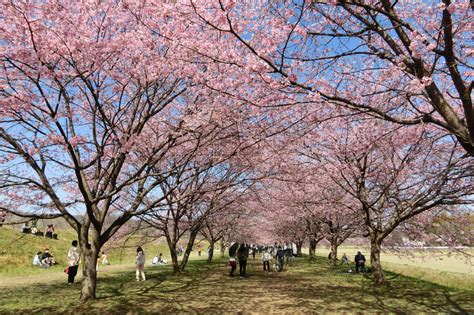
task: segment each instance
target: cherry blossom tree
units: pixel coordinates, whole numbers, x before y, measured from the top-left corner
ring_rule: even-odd
[[[312,173],[317,176],[311,177],[311,183],[319,188],[315,195],[309,195],[303,204],[308,216],[311,225],[316,227],[316,232],[326,239],[330,244],[330,253],[329,257],[333,264],[337,264],[337,251],[339,246],[347,239],[360,229],[362,222],[357,212],[358,208],[356,204],[334,183],[324,173],[319,170],[313,169]]]
[[[326,102],[338,105],[341,110],[359,113],[403,125],[431,124],[456,138],[469,155],[474,155],[474,110],[472,104],[472,82],[473,66],[470,58],[474,52],[472,45],[472,3],[467,0],[453,2],[449,0],[435,1],[357,1],[353,0],[323,1],[275,1],[238,4],[234,1],[215,1],[204,4],[194,1],[190,1],[203,26],[221,32],[224,37],[232,40],[245,58],[236,57],[226,61],[244,66],[259,64],[255,69],[273,88],[300,95],[291,102],[271,101],[266,106],[285,106],[298,105],[301,109],[310,104],[320,109],[319,116],[324,112]]]
[[[167,180],[191,159],[200,143],[196,139],[196,130],[203,125],[216,126],[207,122],[224,120],[236,126],[241,117],[246,117],[245,107],[232,112],[224,97],[210,96],[213,91],[205,86],[205,78],[194,74],[203,72],[217,80],[219,73],[210,68],[205,70],[199,60],[200,55],[178,43],[184,37],[190,37],[176,7],[163,1],[156,1],[153,20],[160,25],[160,34],[142,22],[143,7],[130,5],[124,2],[67,1],[29,3],[6,2],[1,4],[0,41],[1,68],[0,73],[0,205],[2,210],[27,217],[42,218],[63,217],[77,233],[82,257],[83,275],[81,301],[95,299],[96,279],[95,263],[101,248],[127,221],[152,209],[168,196],[160,190]],[[177,157],[170,163],[170,157]]]
[[[174,271],[178,273],[184,270],[198,234],[203,231],[208,237],[215,230],[209,227],[214,220],[223,220],[222,216],[226,215],[226,209],[236,201],[239,193],[243,194],[250,184],[252,179],[248,177],[249,173],[245,174],[246,169],[222,162],[212,162],[212,160],[203,160],[201,164],[195,160],[191,160],[174,174],[165,179],[160,185],[163,195],[166,195],[162,203],[155,205],[151,211],[143,215],[143,219],[153,227],[163,232],[168,244],[173,265]],[[182,241],[185,235],[187,240],[185,251],[181,262],[178,261],[177,248],[178,242]],[[211,238],[211,246],[213,239],[216,235]],[[215,159],[216,155],[211,157]]]
[[[211,215],[205,216],[200,233],[209,243],[208,256],[207,262],[210,263],[214,256],[215,245],[220,241],[221,253],[225,250],[225,237],[232,235],[233,230],[238,226],[241,219],[246,213],[241,208],[248,198],[249,192],[240,185],[234,185],[226,190],[223,190],[221,194],[215,194],[213,202],[213,207]]]
[[[347,195],[358,203],[359,218],[364,221],[364,229],[371,242],[371,263],[375,283],[379,284],[385,281],[380,261],[381,243],[402,223],[416,216],[418,223],[425,216],[430,217],[429,213],[445,205],[456,206],[472,202],[473,191],[472,186],[472,158],[463,157],[463,153],[455,142],[448,142],[443,138],[433,137],[429,130],[413,130],[421,127],[388,129],[384,124],[385,135],[381,138],[373,131],[379,125],[374,120],[362,123],[348,122],[348,127],[332,133],[317,151],[311,149],[314,158],[318,164]],[[425,220],[428,225],[431,221]]]

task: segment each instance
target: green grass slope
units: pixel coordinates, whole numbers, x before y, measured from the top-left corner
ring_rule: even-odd
[[[46,274],[50,271],[32,265],[33,256],[39,251],[44,251],[47,247],[58,263],[59,264],[50,268],[54,269],[65,269],[67,252],[71,244],[72,240],[76,238],[72,230],[55,230],[60,239],[56,240],[44,237],[21,233],[16,229],[5,227],[0,228],[0,276],[15,276],[42,273]]]
[[[67,252],[71,245],[72,240],[77,239],[76,233],[71,229],[55,229],[60,238],[56,240],[44,237],[21,233],[18,229],[14,229],[10,227],[2,227],[0,230],[0,277],[6,277],[25,276],[35,274],[49,274],[54,270],[63,270],[66,266],[66,260]],[[141,245],[145,251],[147,264],[150,264],[154,256],[162,253],[164,259],[171,263],[168,247],[166,243],[163,239],[151,241],[143,244],[143,239],[136,236],[127,237],[113,245],[107,245],[104,247],[111,265],[131,264],[135,263],[136,249],[137,245]],[[43,251],[47,248],[54,257],[58,264],[47,270],[32,265],[33,256],[39,251]],[[205,250],[207,246],[206,242],[201,242],[202,256],[198,257],[196,249],[191,254],[190,260],[201,259],[206,259],[207,257]],[[216,250],[215,255],[219,255]]]

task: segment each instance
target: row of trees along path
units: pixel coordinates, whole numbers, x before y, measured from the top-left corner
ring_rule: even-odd
[[[156,0],[141,3],[86,1],[1,3],[0,40],[0,210],[27,218],[64,218],[76,232],[82,256],[81,302],[96,298],[96,260],[103,246],[137,229],[146,229],[149,237],[165,237],[171,252],[175,273],[184,270],[190,251],[198,235],[223,245],[233,241],[254,240],[262,242],[277,238],[294,241],[300,246],[308,239],[312,253],[322,236],[331,242],[331,258],[336,262],[338,246],[350,236],[368,237],[371,244],[371,259],[376,285],[385,282],[379,252],[395,230],[433,233],[433,224],[440,215],[461,225],[467,222],[473,193],[474,117],[472,102],[472,5],[469,1],[401,2],[320,1],[239,3],[232,0],[175,2]],[[188,235],[183,261],[178,262],[176,248],[183,235]],[[438,232],[453,245],[450,229]],[[291,228],[281,228],[285,222],[292,222]]]

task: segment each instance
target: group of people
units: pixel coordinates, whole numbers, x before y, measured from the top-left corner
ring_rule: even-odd
[[[43,235],[43,234],[39,232],[37,225],[37,221],[33,221],[30,227],[28,222],[23,223],[23,224],[19,230],[23,233],[37,235]],[[57,238],[57,234],[55,234],[54,224],[48,224],[45,230],[44,236],[53,239],[53,238]]]
[[[234,278],[234,273],[237,268],[237,261],[239,266],[239,274],[240,278],[246,278],[246,272],[247,262],[249,255],[252,255],[254,259],[257,252],[261,254],[263,265],[263,272],[271,272],[270,263],[273,259],[275,262],[273,268],[276,271],[282,271],[286,256],[288,264],[289,261],[290,251],[282,246],[276,244],[268,247],[253,245],[242,243],[243,244],[232,245],[229,251],[229,266],[231,267],[229,275]],[[238,248],[235,252],[232,248]],[[293,254],[291,250],[291,257]]]
[[[237,246],[233,245],[229,250],[229,264],[231,268],[229,275],[234,278],[234,273],[237,267],[237,260],[235,259],[238,259],[239,267],[239,274],[241,278],[244,278],[246,274],[246,267],[249,254],[250,246],[247,244],[243,243]],[[233,248],[237,248],[237,251],[233,250]]]
[[[77,273],[80,257],[80,253],[78,247],[78,241],[74,240],[71,247],[68,251],[67,258],[67,267],[65,271],[68,275],[68,284],[70,285],[74,283],[74,279]],[[34,255],[32,263],[35,266],[41,267],[48,268],[53,265],[57,264],[52,254],[50,253],[48,247],[43,252],[39,251]]]
[[[239,265],[239,272],[240,278],[246,278],[247,261],[250,254],[260,253],[262,259],[264,272],[271,272],[270,263],[274,259],[273,269],[276,271],[282,271],[286,257],[288,265],[290,259],[294,254],[291,248],[275,244],[274,246],[259,246],[243,243],[232,245],[229,250],[229,264],[231,268],[229,274],[232,278],[237,268],[237,261]],[[80,260],[80,253],[78,247],[78,240],[73,240],[67,255],[67,267],[65,271],[68,275],[68,284],[72,285],[77,274],[78,267]],[[136,281],[146,281],[144,269],[146,260],[144,251],[139,245],[136,250],[136,256],[135,260],[136,268]],[[45,249],[44,252],[38,252],[33,259],[33,265],[47,268],[56,263],[53,256],[49,253],[49,249]],[[359,251],[354,259],[356,272],[360,270],[365,273],[366,271],[365,264],[366,260],[364,255]],[[161,252],[153,258],[151,264],[154,266],[167,264]],[[341,259],[341,264],[349,263],[348,256],[344,253]],[[107,255],[103,251],[101,258],[103,264],[108,264]]]
[[[39,251],[34,255],[32,263],[35,266],[41,267],[48,268],[56,263],[52,254],[50,253],[48,248],[46,248],[43,252]]]
[[[365,256],[359,251],[358,251],[354,258],[355,270],[356,273],[359,273],[359,270],[364,273],[367,273],[367,270],[365,266],[366,260]],[[349,264],[349,259],[345,252],[341,258],[341,264]],[[352,272],[352,269],[349,269],[349,272]]]

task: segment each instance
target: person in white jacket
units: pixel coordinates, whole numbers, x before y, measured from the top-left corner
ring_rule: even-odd
[[[145,255],[143,249],[139,246],[137,247],[136,266],[136,280],[139,281],[144,281],[146,280],[144,271],[145,259]]]
[[[74,283],[74,279],[76,275],[78,270],[78,266],[80,259],[80,254],[79,250],[77,246],[79,241],[75,240],[73,242],[72,240],[72,245],[68,252],[67,256],[68,270],[68,284],[71,285]]]
[[[267,249],[262,255],[263,267],[263,271],[270,271],[270,261],[272,258],[272,257],[269,251]]]

